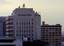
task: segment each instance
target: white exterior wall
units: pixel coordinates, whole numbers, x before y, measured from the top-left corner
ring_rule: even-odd
[[[21,39],[26,36],[28,38],[30,38],[30,40],[35,40],[40,39],[40,33],[41,35],[40,30],[40,26],[41,22],[40,18],[41,19],[39,15],[35,15],[35,11],[34,13],[33,9],[28,8],[30,9],[26,8],[17,8],[19,9],[15,9],[12,14],[13,15],[13,19],[15,20],[13,20],[16,34],[17,38],[21,38]],[[18,37],[17,35],[18,33]],[[19,35],[20,35],[20,36],[19,37]]]

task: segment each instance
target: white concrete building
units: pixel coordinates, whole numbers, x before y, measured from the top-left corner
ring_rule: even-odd
[[[39,40],[41,38],[40,35],[41,37],[40,33],[41,35],[40,30],[41,18],[39,14],[37,12],[33,11],[33,8],[25,8],[25,6],[22,7],[24,8],[20,8],[20,7],[15,9],[12,14],[13,18],[13,23],[16,36],[16,38],[24,40],[22,39],[25,38],[25,37],[30,40]]]

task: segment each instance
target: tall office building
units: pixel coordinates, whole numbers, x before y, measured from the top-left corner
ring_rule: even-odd
[[[5,36],[5,17],[0,17],[0,38],[4,36]]]
[[[35,40],[40,39],[40,29],[41,19],[39,14],[34,12],[33,9],[34,8],[19,8],[21,7],[17,8],[13,11],[12,15],[14,20],[13,20],[16,33],[17,38],[22,38],[22,39],[26,38],[31,40]]]
[[[43,42],[47,42],[51,45],[49,46],[61,46],[61,25],[60,24],[52,25],[45,24],[45,22],[43,22],[41,28],[41,40],[45,41]]]
[[[12,14],[13,18],[13,23],[15,34],[16,34],[16,38],[24,40],[30,39],[28,40],[37,40],[38,39],[39,40],[41,38],[40,35],[41,37],[40,33],[41,35],[40,30],[41,18],[39,14],[37,12],[33,11],[33,8],[25,8],[25,4],[23,4],[23,8],[19,8],[21,7],[15,9]]]

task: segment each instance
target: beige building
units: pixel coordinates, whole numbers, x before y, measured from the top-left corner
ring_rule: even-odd
[[[43,42],[48,42],[50,46],[61,46],[61,25],[60,24],[52,25],[45,24],[45,22],[43,22],[41,28],[41,40],[45,41]]]

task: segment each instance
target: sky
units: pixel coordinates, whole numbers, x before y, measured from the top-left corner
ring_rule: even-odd
[[[25,3],[26,7],[34,8],[34,10],[38,12],[41,16],[42,21],[44,21],[48,24],[61,24],[62,26],[62,30],[64,30],[64,0],[0,0],[0,16],[7,16],[11,15],[12,11],[20,5],[21,8],[24,2]]]

